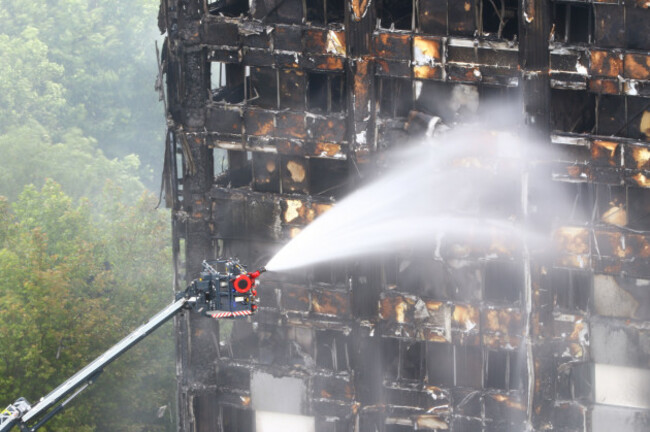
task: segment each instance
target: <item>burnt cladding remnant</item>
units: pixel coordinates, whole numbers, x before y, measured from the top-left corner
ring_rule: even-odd
[[[411,257],[398,254],[378,260],[330,263],[290,274],[265,276],[259,313],[252,321],[216,322],[185,316],[176,320],[180,431],[263,431],[278,430],[384,432],[413,430],[488,431],[648,431],[650,427],[650,10],[648,1],[602,2],[535,0],[161,0],[159,24],[167,35],[161,54],[160,90],[166,102],[168,122],[164,179],[168,207],[173,208],[173,243],[178,289],[191,279],[204,258],[235,257],[255,268],[266,263],[279,247],[351,189],[371,159],[392,145],[426,133],[434,116],[451,126],[479,116],[494,98],[510,99],[549,146],[563,151],[550,165],[548,178],[572,198],[572,207],[552,221],[557,252],[550,259],[499,245],[488,255],[470,254],[459,260],[452,252]],[[501,210],[544,220],[544,209],[553,202],[534,204],[535,188],[512,188],[517,199]]]

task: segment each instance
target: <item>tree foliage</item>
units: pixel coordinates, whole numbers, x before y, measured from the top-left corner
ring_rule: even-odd
[[[106,190],[110,207],[101,216],[86,199],[76,204],[55,182],[47,181],[41,190],[28,186],[13,204],[0,199],[0,353],[0,400],[11,401],[20,396],[36,401],[171,301],[171,274],[169,270],[170,238],[166,212],[154,211],[155,199],[145,193],[135,205],[122,204],[116,196],[121,192],[115,188]],[[155,415],[159,407],[170,404],[173,399],[173,338],[167,325],[108,368],[94,389],[76,400],[71,407],[51,421],[52,430],[160,431],[173,429],[168,414],[159,420]]]
[[[151,166],[161,166],[164,117],[153,88],[157,70],[153,43],[157,35],[156,17],[159,0],[115,0],[107,3],[94,0],[0,0],[0,213],[0,403],[8,403],[22,395],[35,402],[172,300],[169,212],[154,210],[157,201],[145,188],[154,186]],[[169,415],[174,398],[173,336],[169,325],[162,328],[109,367],[95,384],[50,423],[49,430],[92,431],[160,431],[173,429]],[[162,419],[155,416],[160,406],[170,406]]]
[[[55,141],[45,128],[36,123],[15,128],[0,137],[0,154],[4,155],[0,161],[0,193],[14,200],[25,185],[30,184],[41,187],[47,179],[55,179],[72,198],[88,197],[92,202],[98,202],[106,183],[111,182],[127,192],[120,197],[126,201],[135,200],[145,189],[138,176],[139,158],[135,155],[129,155],[122,159],[108,159],[98,147],[96,141],[83,135],[81,130],[74,128],[69,129],[61,136],[59,141]]]
[[[37,2],[33,0],[0,0],[0,126],[0,136],[13,128],[36,122],[44,127],[53,142],[61,142],[71,127],[80,130],[82,136],[94,139],[108,158],[123,158],[130,154],[137,154],[144,165],[139,170],[150,186],[154,185],[150,167],[159,166],[163,153],[158,150],[163,141],[164,117],[153,88],[157,71],[154,44],[157,35],[156,20],[158,0],[117,0],[110,2],[99,2],[95,0],[52,0]]]

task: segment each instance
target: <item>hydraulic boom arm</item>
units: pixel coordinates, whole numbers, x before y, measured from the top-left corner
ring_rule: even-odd
[[[87,387],[102,372],[103,368],[120,356],[175,315],[179,311],[191,300],[184,297],[171,304],[151,318],[148,322],[138,328],[90,363],[41,399],[38,403],[31,407],[25,399],[21,398],[11,405],[0,414],[0,432],[9,431],[14,425],[19,424],[22,430],[35,431],[56,414],[65,408],[66,404]],[[26,427],[29,421],[36,418],[70,393],[73,393],[65,401],[48,413],[33,427]]]
[[[105,367],[177,314],[182,309],[189,309],[214,318],[234,318],[252,315],[257,309],[258,300],[256,288],[256,279],[265,269],[261,269],[251,273],[246,272],[245,268],[236,260],[216,260],[209,263],[204,260],[201,276],[190,284],[185,291],[177,294],[176,301],[152,317],[149,321],[138,328],[53,390],[32,407],[25,398],[19,398],[0,413],[0,432],[8,432],[14,425],[19,425],[22,431],[34,432],[42,426],[55,415],[64,409],[66,405],[95,380]],[[56,408],[50,409],[65,398]],[[27,423],[39,421],[32,426]]]

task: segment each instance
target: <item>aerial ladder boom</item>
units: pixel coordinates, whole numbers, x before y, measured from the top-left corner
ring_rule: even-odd
[[[22,396],[0,413],[0,432],[7,432],[18,424],[22,431],[36,431],[55,415],[63,410],[67,404],[92,383],[104,369],[108,365],[177,314],[180,310],[189,309],[216,318],[234,318],[253,314],[257,309],[257,291],[253,288],[255,280],[265,268],[249,273],[235,260],[217,260],[210,263],[204,261],[201,276],[190,284],[185,291],[178,293],[175,301],[159,312],[138,328],[65,381],[32,406]],[[218,264],[222,267],[220,272],[213,267]],[[49,409],[66,397],[56,408]],[[32,427],[27,424],[39,420]]]

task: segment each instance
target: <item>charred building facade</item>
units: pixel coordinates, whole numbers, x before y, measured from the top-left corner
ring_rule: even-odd
[[[161,53],[159,88],[164,94],[168,118],[164,182],[173,221],[177,289],[183,288],[206,258],[237,257],[251,268],[264,265],[282,245],[354,187],[363,168],[390,146],[426,132],[434,115],[447,124],[460,123],[484,110],[497,97],[520,104],[527,124],[563,155],[551,164],[548,181],[559,185],[574,203],[554,226],[556,253],[545,259],[499,244],[458,257],[458,247],[437,258],[395,256],[316,266],[288,275],[264,275],[259,313],[249,321],[219,322],[186,315],[176,319],[180,431],[271,431],[279,418],[284,430],[343,432],[399,432],[409,430],[490,431],[646,431],[650,429],[650,3],[644,0],[551,1],[547,0],[161,0],[159,24],[168,35]],[[527,215],[531,205],[519,188],[510,213]]]

